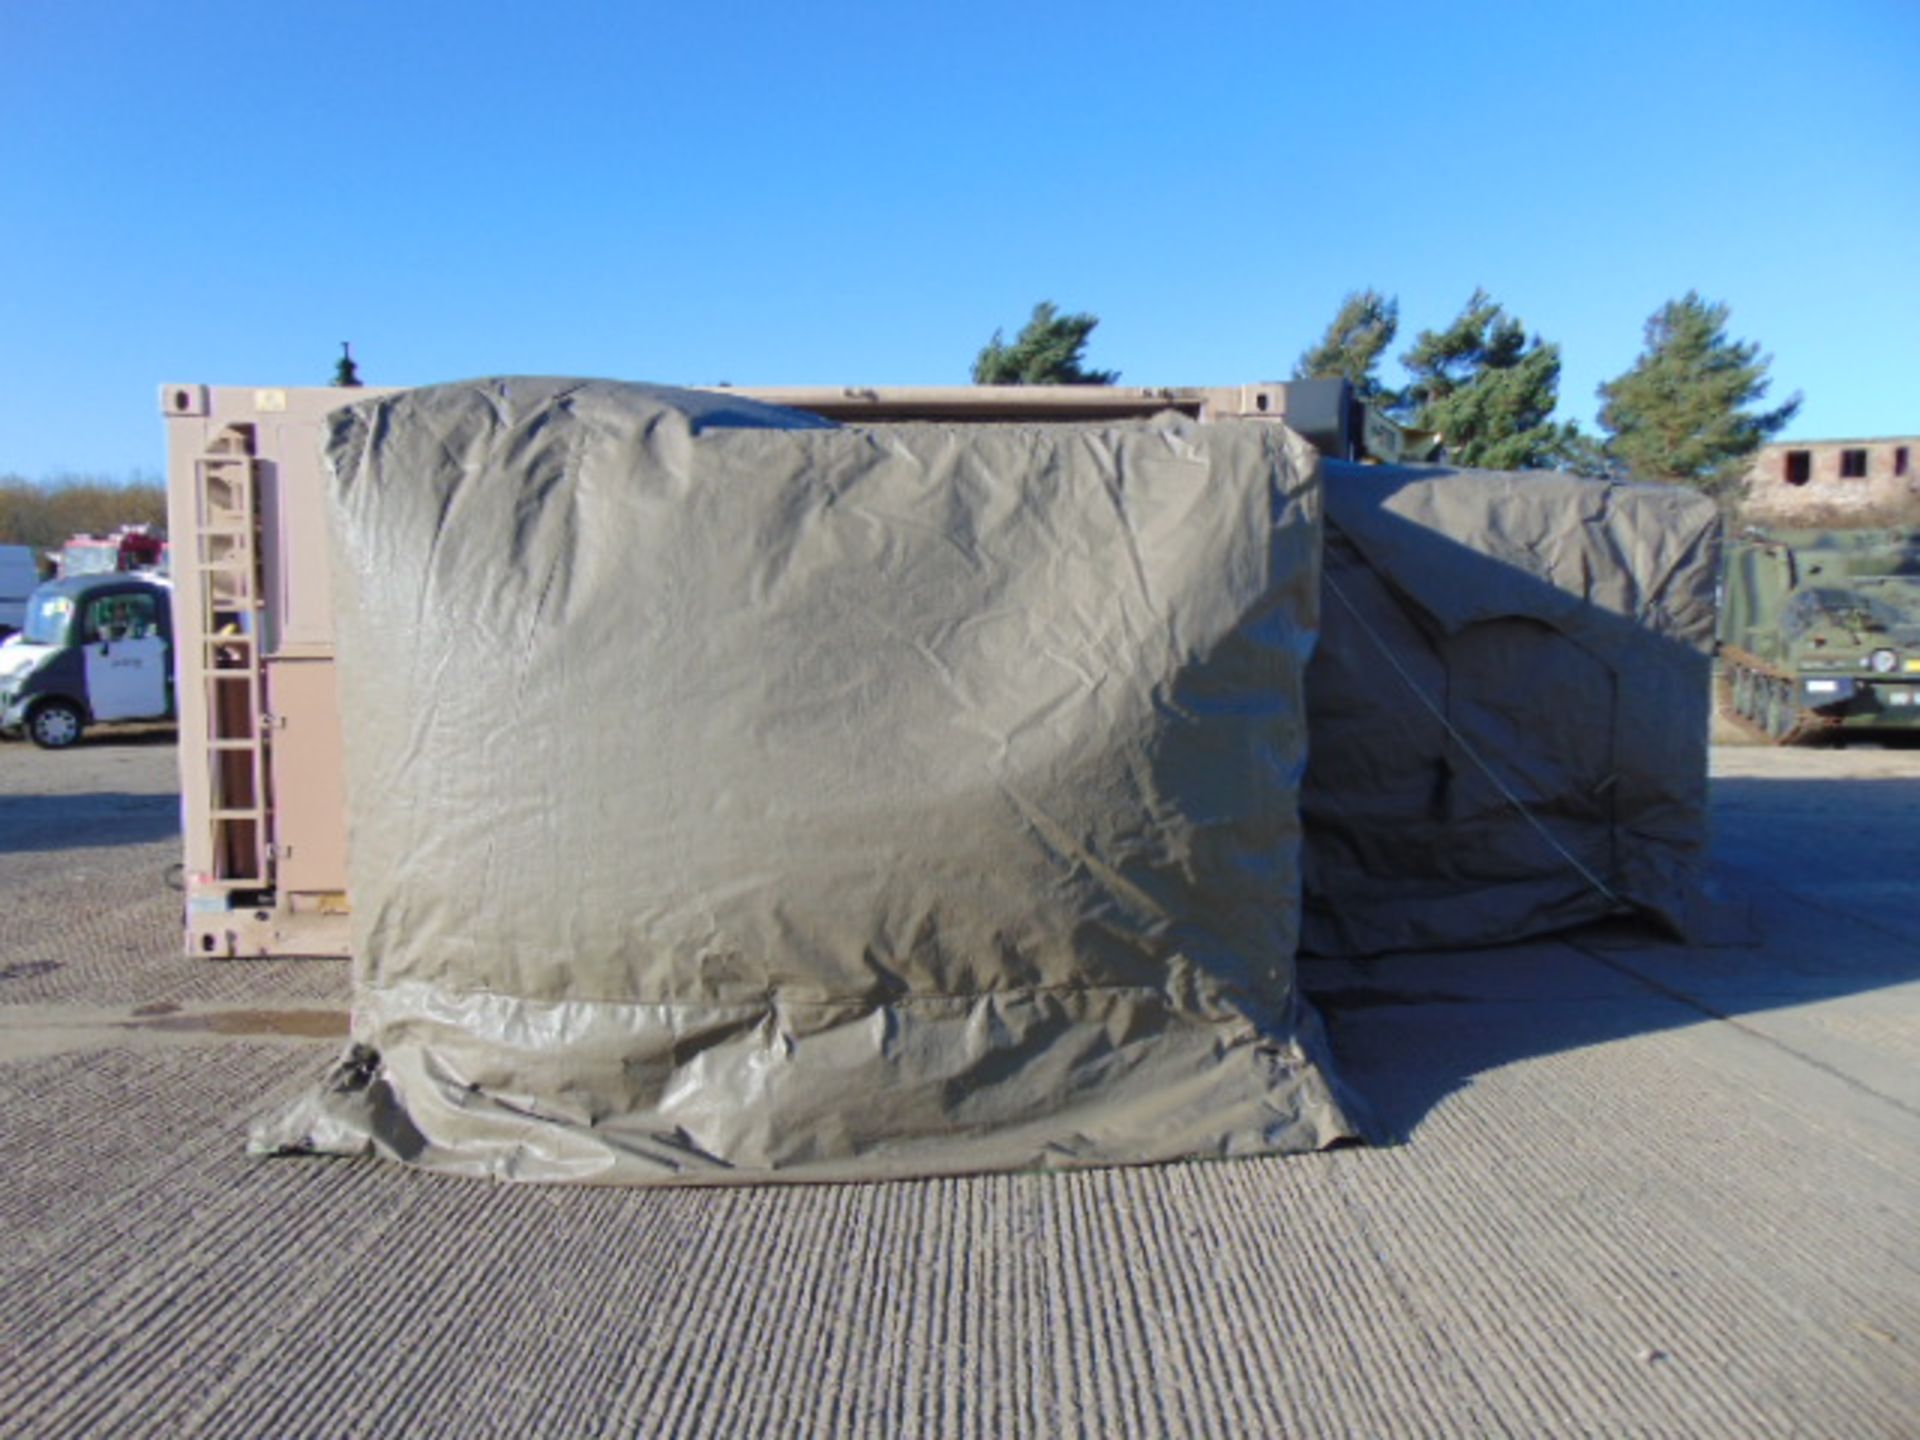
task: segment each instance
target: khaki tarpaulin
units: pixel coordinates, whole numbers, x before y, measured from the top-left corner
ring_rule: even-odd
[[[355,1045],[324,1087],[256,1139],[257,1148],[379,1153],[441,1170],[514,1179],[637,1182],[867,1178],[1304,1150],[1351,1134],[1314,1020],[1294,990],[1305,668],[1319,604],[1320,496],[1316,456],[1276,424],[838,427],[741,400],[601,382],[502,380],[405,392],[342,410],[331,435],[338,655],[351,817]]]
[[[1305,948],[1325,955],[1490,945],[1550,932],[1608,915],[1640,912],[1684,933],[1698,890],[1707,834],[1707,752],[1719,521],[1712,501],[1683,487],[1616,484],[1564,476],[1326,464],[1327,533],[1321,641],[1308,673],[1311,756],[1305,787]]]

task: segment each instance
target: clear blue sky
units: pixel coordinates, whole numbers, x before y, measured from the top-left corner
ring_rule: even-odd
[[[1102,317],[1088,358],[1141,385],[1282,379],[1348,290],[1370,284],[1400,296],[1405,340],[1450,318],[1478,284],[1563,351],[1562,413],[1592,425],[1595,386],[1633,361],[1647,315],[1690,287],[1733,306],[1732,331],[1774,354],[1775,395],[1806,392],[1794,434],[1810,437],[1920,432],[1920,3],[1910,0],[1716,4],[1205,4],[733,5],[569,4],[0,1],[0,474],[157,472],[164,464],[155,390],[161,382],[323,384],[340,339],[351,339],[369,382],[409,385],[511,371],[694,382],[956,384],[995,326],[1014,330],[1041,297]]]

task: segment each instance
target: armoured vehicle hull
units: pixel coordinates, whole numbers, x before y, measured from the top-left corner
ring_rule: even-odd
[[[1739,721],[1780,744],[1824,734],[1920,730],[1920,532],[1782,532],[1748,537],[1728,546],[1719,633],[1723,703]]]

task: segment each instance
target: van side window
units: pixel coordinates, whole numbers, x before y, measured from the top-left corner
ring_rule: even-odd
[[[83,624],[82,643],[136,639],[159,634],[157,609],[152,595],[134,593],[109,596],[92,601],[86,608]]]

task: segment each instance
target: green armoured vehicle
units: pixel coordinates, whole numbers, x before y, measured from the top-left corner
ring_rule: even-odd
[[[1798,532],[1753,533],[1727,547],[1720,614],[1720,665],[1726,700],[1736,718],[1781,744],[1817,734],[1878,730],[1920,730],[1920,531]]]

